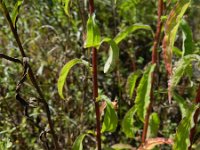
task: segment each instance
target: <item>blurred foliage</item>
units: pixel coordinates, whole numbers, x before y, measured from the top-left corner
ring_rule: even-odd
[[[31,65],[41,88],[49,105],[59,143],[63,149],[71,149],[74,141],[79,134],[95,128],[94,108],[92,98],[92,80],[86,68],[82,67],[74,68],[69,72],[64,89],[65,100],[61,99],[58,93],[57,86],[57,82],[60,70],[67,62],[75,58],[81,58],[91,63],[91,50],[84,47],[87,18],[88,1],[84,0],[71,0],[69,3],[69,15],[66,13],[64,3],[59,0],[40,0],[24,1],[20,9],[17,25],[18,32],[24,48],[30,60]],[[127,138],[122,131],[121,126],[122,121],[125,115],[133,105],[136,96],[134,92],[131,99],[126,92],[126,83],[129,75],[137,69],[143,69],[151,60],[151,49],[153,42],[153,35],[148,31],[141,30],[131,34],[124,40],[119,45],[120,52],[118,66],[112,73],[104,74],[103,69],[105,63],[108,56],[109,45],[103,44],[98,52],[98,79],[99,89],[113,101],[117,98],[119,106],[117,112],[119,121],[119,125],[114,133],[104,133],[102,136],[104,148],[109,147],[117,143],[123,143],[132,145],[134,147],[139,147],[143,123],[135,116],[134,123],[136,129],[134,138]],[[15,88],[23,73],[23,68],[17,64],[0,59],[0,150],[12,149],[19,150],[30,150],[28,149],[40,150],[45,149],[45,145],[40,139],[40,130],[31,123],[24,115],[23,108],[15,98]],[[101,37],[114,37],[123,29],[136,23],[140,23],[150,25],[155,32],[157,19],[157,0],[115,0],[95,0],[96,14],[96,22],[100,29]],[[160,123],[157,135],[161,137],[174,137],[176,128],[181,119],[181,112],[179,106],[175,100],[171,106],[167,100],[167,77],[163,62],[162,60],[158,68],[155,95],[155,103],[152,110],[157,113]],[[0,12],[0,53],[22,60],[19,50],[5,18]],[[200,13],[200,4],[199,0],[193,0],[192,4],[184,17],[193,32],[194,54],[200,55],[200,18],[198,17]],[[198,81],[182,77],[178,85],[175,89],[187,102],[191,102],[195,98]],[[43,109],[40,104],[33,103],[34,107],[29,110],[30,115],[42,128],[48,128],[48,124],[46,116]],[[39,97],[28,78],[22,88],[23,97],[29,102]],[[95,137],[89,135],[85,137],[83,148],[88,149],[95,146]],[[11,13],[17,0],[3,0]],[[182,34],[178,34],[175,46],[181,50],[182,48]],[[167,15],[175,4],[177,0],[173,0],[170,4],[166,4],[165,16]],[[51,136],[47,133],[47,139],[50,144],[49,147],[52,148]],[[181,58],[178,56],[173,56],[173,64]],[[159,57],[162,58],[161,46],[159,48]],[[161,149],[170,149],[169,146],[164,145]],[[196,75],[200,74],[197,66]],[[199,141],[199,137],[196,137],[197,141]]]

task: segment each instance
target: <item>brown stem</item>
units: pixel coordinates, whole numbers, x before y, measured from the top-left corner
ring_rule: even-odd
[[[39,86],[38,85],[37,81],[32,70],[30,66],[29,67],[29,71],[28,73],[30,78],[33,85],[37,91],[40,97],[41,97],[40,102],[43,103],[46,113],[48,120],[49,125],[51,134],[52,134],[53,140],[56,150],[60,149],[59,148],[58,140],[54,130],[53,123],[51,117],[51,115],[49,107],[47,103],[44,98],[44,96]],[[3,2],[1,2],[1,5],[3,9],[3,11],[8,22],[15,39],[17,43],[22,56],[22,57],[26,57],[26,55],[20,40],[17,30],[13,25],[10,15],[7,9],[7,8]]]
[[[159,0],[158,3],[158,12],[157,10],[158,14],[157,24],[156,33],[154,39],[153,47],[152,52],[152,64],[157,64],[157,57],[158,53],[157,52],[157,48],[159,44],[160,35],[161,31],[162,24],[161,19],[161,17],[163,13],[163,0]],[[146,113],[144,125],[143,129],[142,138],[142,143],[145,143],[148,129],[149,119],[151,113],[153,101],[154,101],[153,96],[154,98],[153,93],[154,77],[154,72],[152,75],[152,81],[151,85],[152,83],[150,98],[150,103],[147,109],[147,113]]]
[[[198,121],[198,117],[200,112],[200,108],[198,108],[195,113],[194,116],[194,124],[195,124],[193,128],[191,129],[190,134],[190,145],[188,149],[189,150],[193,149],[192,148],[194,138],[196,130],[197,123]],[[195,101],[196,104],[199,104],[200,102],[200,83],[197,91],[197,95]]]
[[[92,59],[93,75],[93,100],[95,104],[96,120],[96,132],[97,148],[99,150],[101,150],[101,134],[100,127],[101,129],[100,124],[100,115],[99,104],[97,100],[98,94],[98,90],[97,73],[97,49],[93,47],[92,50]],[[89,0],[89,13],[91,16],[94,12],[94,0]]]

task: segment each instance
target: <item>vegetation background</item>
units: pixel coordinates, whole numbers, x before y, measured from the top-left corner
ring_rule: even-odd
[[[17,24],[17,30],[24,49],[29,59],[29,63],[47,102],[48,103],[54,125],[54,129],[58,138],[59,144],[61,149],[71,149],[76,138],[82,133],[91,133],[95,131],[96,124],[95,119],[95,110],[92,98],[92,79],[87,69],[79,65],[72,68],[68,75],[64,89],[64,101],[58,94],[57,84],[60,72],[62,68],[66,63],[75,58],[81,58],[91,63],[91,50],[84,48],[84,44],[86,37],[88,13],[87,14],[89,5],[87,0],[74,0],[69,2],[69,14],[61,0],[38,0],[28,1],[24,0],[19,10],[19,14]],[[111,147],[115,144],[120,143],[132,145],[132,147],[139,147],[141,143],[141,139],[143,123],[136,115],[134,125],[134,137],[130,138],[126,136],[122,130],[121,124],[125,115],[134,104],[136,91],[131,98],[127,92],[127,80],[130,74],[139,69],[144,70],[145,66],[150,62],[152,58],[151,54],[154,40],[154,36],[151,31],[143,30],[139,30],[130,34],[118,45],[120,50],[118,63],[116,68],[111,72],[104,74],[104,65],[108,56],[109,45],[103,44],[98,51],[98,85],[100,95],[105,95],[112,101],[118,100],[118,108],[116,111],[118,118],[118,125],[115,132],[107,132],[102,134],[102,145],[103,149],[116,149]],[[35,124],[24,115],[24,107],[15,99],[16,93],[16,87],[23,75],[23,68],[20,64],[14,63],[4,59],[0,59],[0,149],[31,150],[54,149],[52,136],[36,127]],[[156,32],[158,0],[95,0],[95,8],[96,20],[102,37],[109,37],[114,38],[119,32],[136,23],[140,23],[148,25],[152,28],[153,33]],[[174,138],[177,127],[182,119],[181,104],[172,98],[172,103],[168,103],[168,78],[162,55],[162,39],[164,35],[164,25],[160,37],[158,51],[158,58],[159,62],[157,68],[154,97],[153,112],[157,113],[158,125],[158,129],[156,129],[156,137]],[[32,106],[28,109],[28,113],[34,122],[46,131],[49,129],[46,113],[38,99],[40,97],[28,77],[21,87],[21,91],[23,98]],[[18,46],[7,22],[6,18],[1,10],[0,17],[0,53],[15,58],[22,59]],[[184,17],[192,32],[193,44],[192,54],[200,54],[200,0],[193,0]],[[185,101],[190,101],[195,99],[200,75],[197,68],[197,75],[191,79],[184,75],[176,88],[177,93],[184,98]],[[174,64],[181,59],[183,43],[183,28],[178,30],[175,46],[180,50],[175,51],[172,61]],[[83,143],[84,149],[95,149],[96,141],[94,134],[89,134],[85,139]],[[163,25],[168,15],[177,2],[177,0],[171,0],[171,2],[164,2],[165,7],[162,19]],[[18,0],[4,0],[11,15]],[[200,146],[200,135],[196,134],[194,148],[198,149]],[[173,149],[168,145],[164,145],[157,148],[160,149]]]

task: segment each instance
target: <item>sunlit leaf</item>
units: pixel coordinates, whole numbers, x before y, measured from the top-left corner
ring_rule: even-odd
[[[102,99],[106,101],[106,113],[105,113],[102,127],[101,131],[102,133],[107,131],[108,132],[114,132],[116,130],[118,123],[118,118],[114,108],[110,100],[105,96],[101,96]]]
[[[124,119],[123,117],[122,126],[122,130],[125,134],[126,136],[130,138],[134,138],[135,133],[134,120],[134,116],[136,112],[136,109],[134,105],[125,115]]]
[[[167,71],[170,76],[172,73],[172,50],[174,46],[174,43],[176,38],[176,34],[180,23],[185,12],[189,6],[191,1],[192,0],[179,0],[176,5],[170,13],[166,22],[165,27],[165,35],[163,41],[163,50],[165,65]]]
[[[19,14],[19,11],[21,4],[22,6],[23,0],[17,0],[17,2],[16,2],[11,15],[12,22],[14,27],[16,27],[17,19],[17,18]]]
[[[199,106],[200,105],[195,105],[189,106],[188,104],[188,108],[186,116],[183,118],[178,127],[176,133],[174,141],[173,150],[188,150],[188,148],[190,144],[190,131],[194,126],[194,122],[193,118],[196,111]]]
[[[150,139],[147,139],[145,143],[138,148],[138,150],[152,150],[155,146],[163,144],[167,144],[172,145],[173,143],[174,142],[170,139],[162,138],[154,138]]]
[[[127,93],[128,93],[130,98],[132,98],[135,87],[136,82],[138,78],[139,78],[142,73],[142,71],[140,70],[138,70],[130,74],[127,80],[126,89],[127,87]]]
[[[173,52],[176,56],[181,57],[183,53],[182,52],[179,48],[175,47],[174,46],[172,50]]]
[[[155,64],[151,65],[148,65],[145,71],[137,89],[137,94],[135,102],[135,106],[137,111],[137,114],[140,119],[140,120],[144,122],[145,114],[146,116],[147,107],[149,106],[150,100],[150,93],[152,85],[151,84],[152,78],[152,74],[154,70],[155,66]]]
[[[130,34],[135,31],[143,29],[144,30],[148,30],[152,31],[151,27],[147,25],[139,24],[135,24],[131,26],[126,28],[117,35],[114,39],[114,41],[118,44]]]
[[[82,144],[84,137],[85,139],[86,134],[82,134],[78,136],[75,141],[72,147],[72,150],[83,150],[83,144]]]
[[[173,69],[173,73],[169,82],[170,82],[169,91],[172,92],[174,88],[179,82],[181,78],[185,75],[189,76],[190,77],[192,76],[193,70],[192,72],[193,68],[192,63],[196,61],[199,62],[200,62],[200,56],[195,54],[190,54],[192,55],[187,55],[182,58],[176,63],[174,68]]]
[[[159,130],[160,120],[158,114],[154,112],[154,114],[153,112],[150,116],[149,125],[148,132],[148,136],[146,137],[152,138],[157,136],[158,128]]]
[[[84,46],[85,48],[94,47],[98,47],[101,41],[100,32],[98,27],[95,21],[95,14],[91,15],[90,15],[87,22],[87,33],[86,40]]]
[[[62,98],[64,99],[63,93],[63,89],[65,82],[65,81],[70,70],[74,65],[79,64],[83,64],[88,67],[89,65],[89,63],[81,59],[76,59],[78,58],[74,59],[66,63],[62,69],[59,76],[57,85],[58,89],[58,92],[61,97]]]
[[[183,50],[183,55],[185,55],[192,54],[192,53],[194,49],[193,37],[192,32],[190,28],[190,27],[187,22],[183,19],[181,22],[180,26],[182,30],[183,40],[182,48]]]
[[[64,8],[65,13],[69,16],[70,16],[69,11],[69,6],[70,0],[64,0],[65,4],[64,2],[65,5]]]
[[[104,73],[106,73],[113,70],[117,64],[119,60],[119,49],[117,45],[114,40],[113,40],[109,38],[104,38],[101,42],[101,44],[99,46],[103,43],[105,42],[109,44],[110,46],[109,52],[109,56],[104,66]]]

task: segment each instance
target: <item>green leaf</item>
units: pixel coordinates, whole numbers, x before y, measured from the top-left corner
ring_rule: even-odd
[[[194,122],[193,118],[196,111],[199,106],[200,105],[195,105],[189,106],[188,104],[188,111],[186,117],[183,118],[178,127],[176,133],[174,141],[173,150],[188,150],[188,148],[190,144],[190,131],[194,126]]]
[[[109,44],[110,46],[109,52],[109,56],[104,66],[104,73],[106,73],[113,70],[117,64],[119,59],[119,49],[117,45],[114,40],[113,40],[109,38],[104,38],[101,42],[101,44],[99,46],[103,43],[105,42]]]
[[[118,44],[130,34],[135,31],[142,29],[148,30],[152,31],[151,27],[148,25],[139,24],[135,24],[131,26],[126,28],[121,32],[114,38],[114,41]]]
[[[65,1],[64,5],[65,3],[64,8],[64,10],[67,15],[70,16],[69,11],[69,4],[70,0],[63,0]]]
[[[182,48],[183,50],[183,56],[186,55],[191,54],[193,53],[194,45],[193,40],[192,29],[191,31],[190,27],[187,22],[183,19],[181,22],[180,26],[182,30],[183,40]]]
[[[167,70],[169,75],[173,74],[172,73],[172,50],[174,46],[174,44],[176,37],[177,31],[179,27],[179,25],[185,12],[189,6],[191,2],[191,0],[179,0],[176,5],[170,13],[166,22],[165,27],[165,35],[163,41],[163,52],[164,56],[165,66]]]
[[[135,87],[136,82],[138,78],[139,78],[142,73],[142,71],[140,70],[138,70],[130,74],[127,80],[126,89],[127,87],[127,93],[128,93],[130,98],[132,98]]]
[[[134,138],[135,133],[134,120],[134,116],[136,112],[136,109],[134,105],[126,114],[124,118],[123,117],[122,126],[122,131],[125,133],[126,137],[130,138]]]
[[[173,52],[176,56],[181,57],[183,53],[182,52],[179,48],[175,47],[174,46],[172,50]]]
[[[158,114],[154,112],[154,113],[151,114],[149,124],[148,134],[148,138],[151,137],[151,138],[156,137],[157,137],[157,133],[159,128],[160,122],[160,120]]]
[[[61,70],[58,81],[57,85],[58,89],[58,94],[59,92],[60,97],[64,99],[63,93],[63,89],[65,82],[65,81],[70,70],[74,65],[79,64],[83,64],[88,67],[89,67],[89,63],[81,59],[76,59],[78,58],[74,59],[65,64],[63,68]]]
[[[78,136],[75,141],[72,147],[72,150],[83,150],[83,147],[82,142],[86,135],[87,134],[82,134]]]
[[[186,113],[188,108],[188,104],[185,99],[182,98],[184,97],[182,97],[175,92],[173,92],[173,97],[174,99],[178,104],[180,108],[182,117],[183,119],[186,115]]]
[[[152,74],[155,68],[155,64],[148,65],[145,71],[137,89],[137,94],[135,102],[135,106],[137,111],[137,114],[141,121],[144,122],[145,114],[146,116],[147,107],[149,106],[150,100],[150,93],[152,85],[151,84],[152,78]]]
[[[110,132],[114,132],[116,130],[118,123],[118,118],[114,108],[110,100],[107,100],[109,99],[104,97],[106,96],[102,97],[100,98],[102,98],[106,101],[107,105],[106,106],[106,112],[105,114],[103,123],[101,131],[102,133],[106,131]]]
[[[16,2],[12,12],[11,15],[12,22],[14,27],[16,27],[17,19],[17,18],[19,14],[19,11],[21,4],[22,6],[23,0],[17,0],[17,2]]]
[[[189,76],[190,77],[191,77],[193,72],[192,70],[193,68],[192,63],[196,61],[199,62],[200,60],[200,56],[195,54],[190,54],[192,55],[187,55],[182,58],[176,63],[174,68],[173,69],[173,73],[169,82],[170,84],[169,83],[169,88],[170,92],[172,92],[174,88],[179,82],[181,78],[185,75]]]
[[[95,14],[91,15],[93,16],[90,15],[87,22],[87,34],[86,41],[84,45],[85,48],[94,47],[98,47],[101,41],[100,32],[98,27],[95,21]]]

